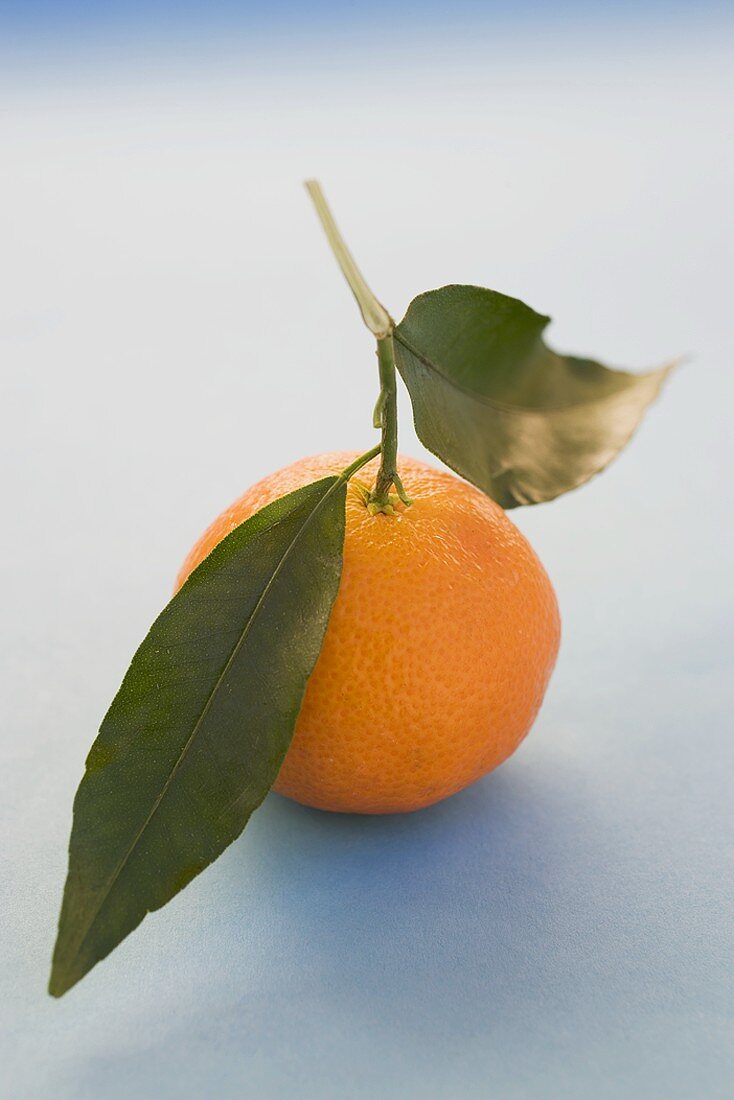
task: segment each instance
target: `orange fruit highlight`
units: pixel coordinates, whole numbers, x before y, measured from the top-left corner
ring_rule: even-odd
[[[326,810],[375,814],[417,810],[457,792],[503,762],[524,739],[540,707],[559,647],[560,621],[553,587],[532,548],[500,507],[468,483],[413,459],[400,457],[398,467],[412,506],[390,515],[371,515],[354,481],[373,485],[379,459],[364,467],[348,486],[343,574],[319,659],[309,680],[292,743],[275,784],[275,790],[299,802]],[[218,517],[191,550],[178,577],[176,588],[226,534],[269,502],[309,482],[341,471],[357,457],[357,453],[334,453],[305,458],[261,480]]]

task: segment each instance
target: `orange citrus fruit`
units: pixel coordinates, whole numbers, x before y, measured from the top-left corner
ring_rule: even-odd
[[[457,792],[503,762],[525,737],[541,704],[558,652],[560,625],[554,590],[536,554],[502,509],[470,484],[418,461],[401,456],[398,467],[412,505],[391,515],[370,513],[355,481],[348,483],[343,575],[318,661],[309,680],[290,748],[274,788],[299,802],[334,812],[386,813],[417,810]],[[307,483],[340,471],[357,457],[356,453],[333,453],[304,458],[258,482],[215,520],[189,553],[178,577],[177,587],[228,532],[271,501]],[[378,459],[357,473],[356,481],[372,485]]]

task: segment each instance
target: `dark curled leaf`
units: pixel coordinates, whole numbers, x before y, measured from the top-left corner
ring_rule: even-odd
[[[54,996],[62,995],[139,924],[147,912],[162,906],[219,855],[238,836],[274,781],[288,749],[308,678],[317,659],[340,580],[344,532],[345,482],[334,477],[315,482],[272,503],[233,531],[205,559],[163,611],[138,650],[88,756],[86,771],[75,799],[68,872],[49,989]]]
[[[454,285],[417,296],[394,333],[396,362],[412,398],[416,431],[424,446],[506,508],[548,501],[584,483],[610,463],[632,436],[649,404],[655,399],[671,365],[640,375],[610,369],[592,360],[562,356],[547,348],[541,336],[550,318],[538,314],[520,301],[481,287]]]

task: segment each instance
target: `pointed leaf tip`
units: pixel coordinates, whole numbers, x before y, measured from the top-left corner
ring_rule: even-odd
[[[330,477],[306,486],[270,504],[231,532],[202,562],[162,612],[138,650],[93,744],[75,802],[66,882],[49,987],[51,996],[60,997],[121,942],[152,911],[161,907],[216,858],[237,837],[272,786],[290,743],[307,681],[319,654],[341,575],[346,485],[342,478]]]
[[[542,333],[550,320],[516,299],[480,287],[452,285],[416,297],[394,333],[397,366],[411,395],[417,435],[428,449],[506,508],[546,502],[585,483],[609,464],[630,439],[675,363],[641,375],[612,370],[593,360],[556,354],[543,342]]]

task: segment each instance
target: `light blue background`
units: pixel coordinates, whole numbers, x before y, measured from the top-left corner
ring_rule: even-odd
[[[122,1100],[126,1098],[462,1098],[706,1100],[731,1096],[734,1077],[731,548],[732,268],[731,23],[713,6],[658,17],[655,4],[584,18],[565,7],[541,18],[428,20],[403,37],[358,32],[346,16],[327,35],[311,33],[200,40],[183,31],[167,51],[153,34],[56,39],[34,5],[39,26],[16,20],[1,92],[0,263],[1,451],[4,485],[0,866],[3,910],[0,1081],[12,1100]],[[254,478],[309,451],[369,447],[375,382],[372,350],[298,183],[318,173],[371,284],[398,317],[414,293],[451,281],[475,282],[516,294],[557,318],[550,335],[557,346],[636,369],[691,352],[627,453],[595,483],[551,505],[514,514],[555,580],[565,626],[561,657],[543,711],[527,743],[501,770],[447,803],[413,816],[366,819],[318,814],[271,796],[227,854],[58,1003],[45,996],[73,797],[88,746],[134,648],[168,594],[177,566],[201,528]],[[420,455],[403,398],[402,448]]]

